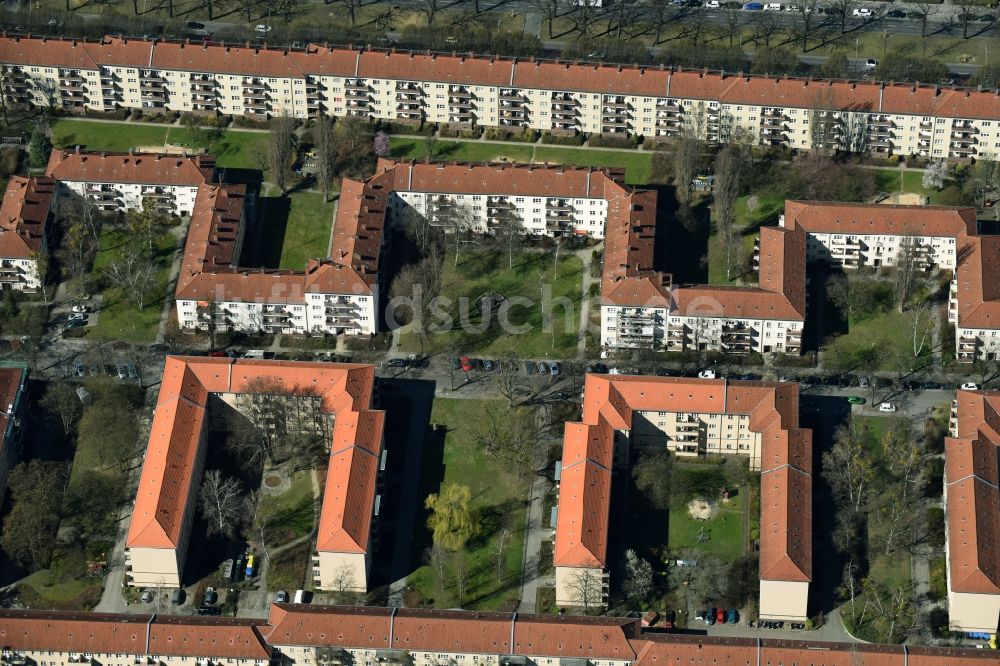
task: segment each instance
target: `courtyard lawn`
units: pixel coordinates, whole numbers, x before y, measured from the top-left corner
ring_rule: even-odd
[[[315,502],[310,470],[302,470],[292,474],[290,487],[280,495],[262,494],[261,503],[263,512],[270,516],[271,531],[268,535],[269,547],[275,548],[311,533],[313,529],[315,516]]]
[[[431,419],[439,428],[432,436],[444,429],[442,485],[450,483],[464,484],[472,490],[472,507],[479,512],[481,533],[469,542],[463,551],[452,556],[460,558],[467,576],[466,593],[461,603],[456,597],[453,581],[454,562],[449,563],[444,590],[439,590],[435,574],[430,566],[423,565],[407,577],[408,585],[418,591],[425,601],[438,608],[461,607],[471,609],[516,609],[520,590],[525,516],[526,486],[518,483],[496,462],[486,458],[466,430],[490,401],[438,398],[434,402]],[[498,581],[495,550],[497,534],[503,521],[511,533]],[[425,465],[426,479],[440,473],[437,460],[427,460]],[[426,530],[425,525],[418,525],[418,530]]]
[[[486,143],[474,141],[463,141],[451,139],[438,139],[434,145],[434,160],[454,160],[480,162],[508,161],[513,162],[531,162],[532,146],[513,142],[509,144]],[[427,150],[425,138],[418,136],[398,136],[391,139],[391,156],[399,158],[425,159]]]
[[[912,323],[908,316],[893,309],[889,311],[876,314],[860,322],[850,323],[848,333],[826,341],[826,364],[830,367],[843,370],[856,370],[861,371],[871,369],[860,359],[874,350],[877,351],[877,366],[873,369],[889,371],[907,371],[927,364],[931,354],[928,343],[918,358],[913,356]]]
[[[691,517],[685,504],[671,508],[669,513],[667,543],[672,553],[689,548],[713,553],[730,562],[742,556],[744,552],[743,524],[744,514],[744,497],[739,494],[727,503],[718,500],[718,512],[709,520],[697,520]],[[708,540],[703,543],[698,543],[698,534],[703,529]]]
[[[445,332],[433,332],[425,337],[425,349],[421,350],[419,335],[413,330],[406,330],[401,338],[400,348],[406,351],[442,351],[452,342],[457,350],[497,354],[507,351],[515,351],[524,356],[551,356],[561,358],[575,353],[578,336],[583,264],[579,258],[565,251],[560,255],[557,279],[553,279],[554,249],[543,252],[526,251],[514,257],[514,267],[509,269],[507,256],[498,249],[480,250],[462,249],[457,267],[452,249],[446,254],[443,264],[442,308],[452,316],[455,327]],[[511,299],[518,297],[531,305],[513,305],[508,312],[508,321],[515,326],[524,326],[524,333],[505,332],[495,315],[485,330],[475,306],[477,298],[492,291]],[[546,328],[542,311],[543,299],[552,303],[551,325]],[[469,325],[464,327],[460,324],[464,310]]]
[[[157,269],[151,286],[147,293],[143,308],[139,309],[120,289],[108,285],[102,291],[103,302],[96,325],[85,329],[88,337],[136,341],[153,341],[155,337],[166,293],[171,261],[176,250],[176,239],[172,234],[164,233],[155,239],[154,253]],[[101,250],[95,258],[93,272],[98,275],[120,255],[124,242],[125,232],[115,230],[101,232]]]
[[[725,248],[721,236],[716,230],[714,224],[715,219],[713,210],[713,230],[709,239],[708,256],[708,284],[741,284],[741,278],[754,282],[753,276],[743,276],[739,270],[741,257],[752,256],[754,241],[759,234],[759,227],[763,225],[773,225],[784,208],[784,200],[778,197],[763,195],[756,195],[756,205],[752,211],[748,208],[749,195],[744,195],[737,200],[735,211],[735,222],[736,236],[739,242],[739,248],[734,248],[732,260],[732,279],[727,276]]]
[[[141,147],[162,149],[171,146],[182,146],[193,151],[196,147],[189,130],[183,127],[135,122],[100,122],[82,119],[54,119],[51,124],[53,145],[65,149],[80,144],[86,150],[123,152]],[[267,133],[232,130],[224,130],[219,137],[210,140],[205,152],[216,156],[218,166],[232,168],[255,169],[259,168],[257,156],[263,151]]]
[[[538,163],[547,162],[551,164],[566,164],[584,166],[607,167],[622,167],[626,169],[625,180],[627,184],[647,184],[650,179],[652,163],[652,153],[648,151],[619,151],[585,148],[571,148],[552,146],[538,146],[534,154],[534,161]]]
[[[312,589],[312,579],[306,580],[312,551],[312,547],[309,541],[305,542],[291,546],[271,556],[269,567],[267,573],[267,585],[269,593],[283,590],[292,595],[296,589]]]
[[[205,151],[217,157],[217,165],[221,167],[244,169],[260,169],[260,163],[258,158],[266,149],[266,142],[268,134],[264,132],[253,132],[227,129],[218,136],[209,141]],[[182,127],[170,127],[166,142],[172,145],[181,145],[192,149],[196,147],[189,130]]]
[[[303,270],[308,260],[314,258],[325,258],[328,252],[331,231],[333,222],[334,206],[333,202],[324,202],[322,194],[310,192],[295,192],[287,197],[289,204],[288,215],[278,268],[284,269]]]
[[[52,141],[55,147],[68,148],[78,145],[87,150],[99,150],[124,152],[140,146],[161,146],[165,144],[169,127],[162,125],[116,122],[100,122],[78,119],[53,119],[51,123]]]

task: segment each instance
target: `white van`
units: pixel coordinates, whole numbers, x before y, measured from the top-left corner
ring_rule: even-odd
[[[763,11],[781,11],[783,6],[779,3],[768,3],[763,5]]]
[[[720,4],[719,0],[708,0],[704,5],[705,8],[712,9],[720,9]]]
[[[300,589],[296,590],[293,603],[297,604],[301,604],[306,603],[306,594],[307,594],[304,590]]]

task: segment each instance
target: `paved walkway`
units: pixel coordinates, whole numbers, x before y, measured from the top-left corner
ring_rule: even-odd
[[[578,356],[584,356],[586,352],[587,333],[590,322],[590,310],[591,306],[590,289],[594,279],[591,273],[591,257],[593,252],[603,251],[603,242],[592,248],[586,248],[578,250],[574,253],[580,258],[583,264],[582,295],[580,307],[580,318],[577,350]]]
[[[165,293],[166,295],[156,333],[155,342],[162,343],[164,339],[167,321],[174,304],[174,297],[176,285],[183,257],[184,241],[190,222],[190,218],[181,218],[181,224],[170,229],[170,234],[176,238],[178,243],[178,249],[175,251],[171,266]]]

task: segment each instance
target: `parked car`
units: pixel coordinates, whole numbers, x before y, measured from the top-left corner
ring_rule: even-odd
[[[483,370],[484,366],[482,360],[477,358],[473,358],[469,360],[475,370]]]
[[[697,377],[701,378],[716,379],[716,374],[715,370],[707,369],[699,372]]]
[[[897,19],[901,19],[906,18],[906,12],[901,10],[893,10],[886,13],[887,18]]]
[[[716,622],[721,624],[725,622],[726,618],[726,612],[724,608],[717,608],[716,611]]]
[[[550,366],[550,374],[555,377],[559,376],[561,371],[561,367],[559,363],[554,361],[549,364]]]
[[[978,384],[971,382],[968,382],[961,384],[961,390],[965,390],[974,391],[979,389]]]
[[[730,624],[736,624],[739,619],[739,614],[737,610],[731,608],[726,611],[726,622]]]
[[[76,377],[86,377],[86,370],[85,366],[81,363],[76,363],[74,373]]]
[[[593,372],[600,374],[606,374],[609,370],[608,366],[602,363],[595,363],[593,366]]]
[[[763,11],[763,4],[758,2],[748,2],[743,5],[742,9],[745,11]]]
[[[215,589],[215,588],[211,586],[205,589],[203,600],[203,606],[209,606],[214,605],[218,600],[218,594]]]
[[[116,372],[119,379],[123,380],[128,377],[128,372],[126,366],[122,364],[116,365]]]
[[[704,4],[705,8],[710,9],[720,9],[720,2],[717,0],[709,0]]]
[[[270,25],[262,24],[257,24],[255,27],[255,32],[259,35],[265,35],[272,31],[272,27]]]
[[[714,625],[716,621],[715,619],[717,608],[709,608],[705,613],[704,620],[705,624],[710,625]]]
[[[289,599],[289,595],[287,591],[279,590],[275,596],[275,603],[288,603]]]
[[[879,404],[878,411],[885,413],[893,413],[897,411],[896,406],[889,402],[883,402]]]
[[[537,373],[537,369],[535,363],[531,361],[524,361],[524,368],[527,375],[529,376],[533,375]]]
[[[188,21],[185,23],[185,27],[192,30],[205,30],[205,24],[195,21]]]
[[[848,396],[846,399],[849,404],[856,405],[864,405],[866,401],[865,398],[858,396]]]
[[[663,612],[663,627],[667,629],[674,629],[676,624],[676,612],[672,610],[668,610]]]
[[[184,602],[186,596],[185,591],[181,588],[177,588],[172,592],[171,599],[171,604],[176,605],[182,605]]]
[[[488,359],[484,359],[482,362],[484,370],[488,371],[492,371],[495,369],[496,365],[493,360]]]
[[[536,363],[537,370],[540,375],[549,375],[549,367],[547,363],[541,361]]]
[[[763,11],[781,11],[783,6],[779,3],[768,3],[763,6]]]
[[[90,307],[86,305],[76,305],[71,308],[72,313],[84,313],[82,314],[88,313],[91,311]]]
[[[466,356],[460,357],[461,369],[466,372],[470,372],[474,369],[470,358]]]
[[[454,370],[458,370],[462,369],[462,365],[461,360],[457,357],[453,357],[451,361],[453,371]]]
[[[68,316],[67,321],[71,322],[74,321],[87,321],[88,315],[84,313],[74,313]]]
[[[870,58],[866,60],[865,67],[865,71],[872,71],[876,69],[878,65],[878,60]]]
[[[154,594],[152,590],[146,589],[141,592],[140,601],[143,603],[152,603],[154,599]]]
[[[856,17],[868,17],[872,16],[872,10],[866,7],[854,8],[851,14]]]
[[[394,368],[407,368],[408,364],[407,360],[400,358],[392,358],[387,361],[387,367]]]

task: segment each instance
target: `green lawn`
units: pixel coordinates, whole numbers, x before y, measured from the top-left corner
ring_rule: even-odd
[[[874,369],[889,371],[907,371],[925,364],[930,353],[929,344],[925,345],[920,357],[913,357],[912,324],[908,316],[893,309],[873,316],[860,322],[850,324],[848,333],[826,342],[826,357],[828,366],[840,369],[855,369],[859,371],[870,369],[870,365],[861,360],[867,354],[871,354],[878,360]]]
[[[269,537],[271,547],[275,547],[311,533],[314,523],[314,513],[315,505],[310,470],[304,470],[293,473],[289,489],[280,495],[264,495],[261,500],[262,507],[272,518],[273,529]]]
[[[734,248],[732,259],[732,279],[727,275],[725,249],[721,235],[717,233],[713,224],[713,230],[709,240],[708,254],[709,284],[739,284],[741,277],[739,268],[741,256],[748,256],[752,254],[754,241],[759,233],[759,227],[766,224],[773,225],[784,208],[784,200],[778,197],[763,195],[756,195],[756,204],[752,212],[748,207],[749,194],[737,199],[735,214],[735,226],[738,236],[740,251]],[[713,223],[716,219],[713,210]]]
[[[176,248],[176,238],[168,233],[164,233],[155,240],[154,255],[158,266],[152,286],[148,292],[142,310],[134,305],[119,289],[109,286],[102,291],[103,303],[96,325],[87,329],[89,337],[136,341],[154,341],[164,301],[168,296],[166,290],[171,262]],[[101,251],[96,255],[93,271],[98,275],[119,256],[124,243],[125,232],[116,230],[101,232]]]
[[[142,146],[149,147],[164,147],[168,145],[178,145],[194,149],[190,131],[183,127],[131,122],[98,122],[80,119],[54,119],[51,124],[53,143],[56,147],[70,147],[78,144],[89,150],[124,151]],[[259,169],[257,155],[263,148],[267,137],[266,133],[232,130],[227,130],[210,142],[206,151],[216,156],[220,167]]]
[[[285,269],[304,270],[308,259],[327,257],[333,220],[334,203],[324,202],[322,194],[310,192],[295,192],[289,196],[289,209],[282,247],[279,268]]]
[[[532,146],[517,143],[503,144],[484,143],[472,141],[462,141],[450,139],[436,140],[434,159],[485,162],[498,161],[502,158],[514,162],[531,162]],[[391,156],[399,158],[423,159],[428,155],[424,137],[408,136],[399,136],[391,138]]]
[[[685,504],[670,508],[667,543],[671,551],[675,552],[684,549],[691,548],[713,553],[729,561],[733,561],[743,555],[743,524],[744,498],[738,494],[727,503],[718,500],[719,511],[709,520],[695,520],[689,514]],[[698,543],[698,535],[702,527],[709,540],[704,543]]]
[[[603,167],[622,167],[626,169],[626,182],[630,184],[644,184],[650,180],[652,157],[651,152],[629,151],[618,151],[584,148],[570,148],[557,146],[520,144],[516,142],[504,143],[490,143],[470,140],[442,139],[435,142],[435,159],[482,162],[505,161],[525,163],[543,163]],[[423,137],[399,136],[391,139],[393,157],[402,158],[425,159],[427,147]]]
[[[442,351],[452,341],[460,351],[495,353],[515,350],[526,357],[551,355],[557,358],[574,353],[577,345],[583,264],[579,258],[564,251],[560,256],[557,280],[553,279],[554,250],[542,252],[523,252],[515,257],[513,269],[508,267],[508,258],[503,252],[494,249],[473,251],[464,248],[455,267],[453,249],[446,254],[443,264],[442,310],[447,311],[454,319],[454,327],[446,332],[433,332],[427,337],[425,351]],[[523,333],[506,332],[500,325],[497,316],[493,317],[488,328],[484,328],[482,319],[475,310],[476,299],[481,295],[495,291],[511,299],[519,296],[531,305],[513,305],[508,312],[508,320],[512,325],[526,327]],[[420,351],[420,340],[416,332],[411,329],[402,334],[400,348],[407,351]],[[552,302],[550,326],[545,325],[541,305],[544,297]],[[460,326],[462,309],[468,312],[468,326]],[[565,299],[570,304],[569,311],[562,307],[560,299]]]
[[[434,402],[430,423],[445,429],[443,456],[443,484],[456,483],[469,486],[473,495],[472,506],[479,512],[481,531],[457,557],[461,557],[468,577],[464,608],[488,610],[501,608],[514,609],[519,596],[525,519],[526,487],[518,483],[495,462],[486,458],[468,435],[467,427],[490,401],[438,398]],[[444,590],[439,590],[432,567],[424,565],[408,576],[408,584],[417,590],[430,605],[441,608],[458,607],[451,574],[455,569],[450,565]],[[505,521],[512,534],[507,547],[501,574],[498,580],[495,552],[496,537],[501,521]],[[428,468],[438,466],[436,461],[429,461],[425,464]]]
[[[79,145],[88,150],[124,151],[140,146],[163,146],[166,142],[168,127],[161,125],[115,122],[99,122],[77,119],[53,119],[51,125],[53,146],[64,148]]]
[[[306,541],[291,547],[272,556],[267,575],[267,587],[270,592],[281,590],[287,591],[291,595],[298,589],[312,589],[312,580],[306,577],[312,551],[310,542]]]
[[[552,146],[538,146],[535,153],[534,160],[537,164],[543,162],[584,166],[609,167],[622,167],[626,168],[625,181],[630,184],[643,184],[648,183],[650,179],[652,160],[652,153],[636,151],[613,151],[587,148],[580,149]]]

